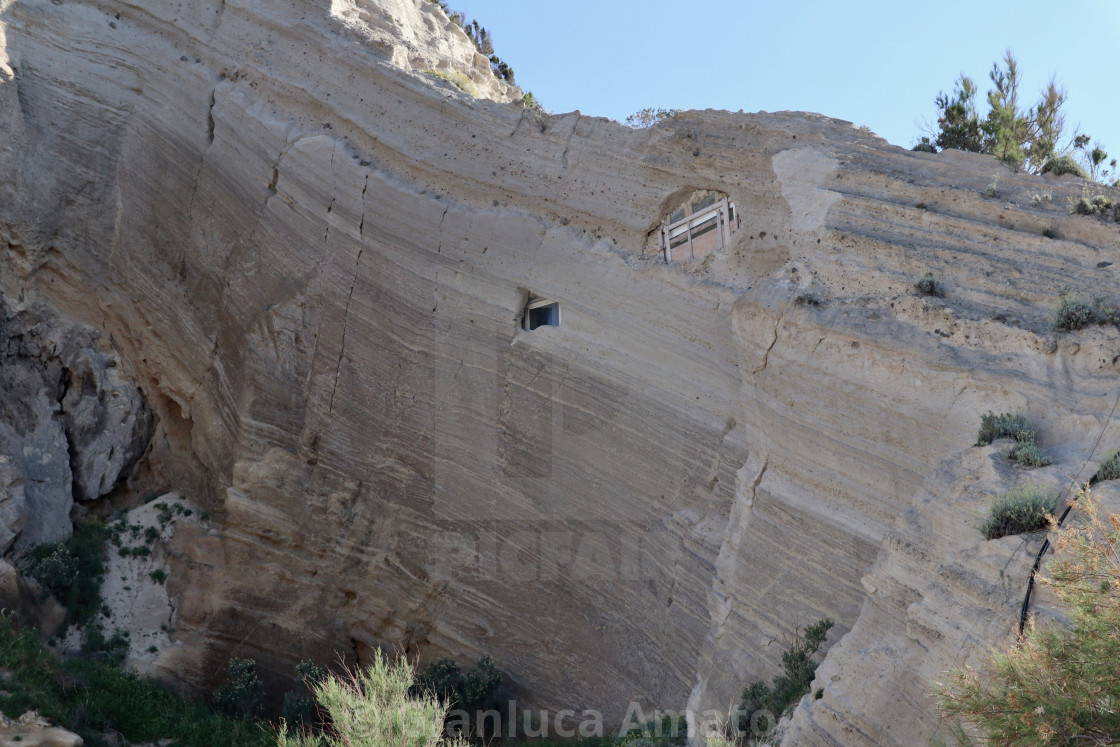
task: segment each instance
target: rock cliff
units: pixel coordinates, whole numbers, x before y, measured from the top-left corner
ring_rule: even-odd
[[[938,730],[926,686],[941,671],[1002,642],[1015,626],[1035,540],[984,541],[976,528],[991,495],[1023,482],[1083,477],[1120,436],[1112,416],[1120,335],[1111,327],[1059,335],[1048,321],[1060,288],[1103,294],[1116,283],[1118,226],[1069,212],[1083,182],[1012,174],[982,155],[910,153],[843,122],[812,114],[683,113],[647,131],[577,114],[549,115],[506,102],[517,93],[488,81],[470,42],[421,0],[327,2],[0,1],[0,282],[7,297],[50,306],[72,322],[95,329],[154,414],[154,434],[131,490],[173,488],[209,511],[213,527],[184,523],[166,545],[177,647],[152,665],[191,687],[211,684],[230,655],[255,657],[278,681],[298,658],[362,657],[375,645],[423,658],[493,656],[519,701],[538,708],[597,709],[616,723],[632,700],[646,707],[727,707],[746,682],[776,673],[783,636],[824,615],[838,621],[816,686],[789,724],[789,744],[913,744]],[[741,223],[725,250],[665,265],[651,236],[684,199],[702,190],[728,195]],[[971,448],[985,410],[1032,413],[1053,466],[1029,473],[1006,462],[1006,445]],[[561,325],[524,328],[530,298],[558,302]],[[477,100],[421,70],[459,70],[484,87]],[[946,298],[919,298],[912,283],[927,271],[945,281]],[[96,474],[71,492],[108,484]]]

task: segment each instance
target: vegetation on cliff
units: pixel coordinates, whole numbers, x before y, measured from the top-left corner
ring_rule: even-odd
[[[974,80],[962,73],[956,82],[952,94],[939,93],[935,100],[938,114],[936,131],[922,138],[913,149],[934,152],[939,149],[952,149],[991,154],[999,160],[1032,173],[1068,173],[1105,182],[1117,182],[1117,159],[1109,159],[1109,154],[1099,141],[1091,143],[1090,135],[1075,132],[1068,140],[1062,108],[1067,99],[1067,92],[1052,77],[1033,106],[1022,108],[1019,96],[1020,74],[1018,61],[1008,49],[1001,61],[994,63],[988,74],[992,87],[987,94],[988,111],[982,117],[976,103],[978,88]]]
[[[1116,663],[1120,658],[1120,515],[1103,515],[1097,498],[1084,491],[1075,505],[1079,522],[1057,532],[1055,557],[1040,581],[1051,589],[1060,603],[1069,624],[1029,622],[1022,638],[1008,649],[990,654],[978,670],[970,668],[948,672],[947,682],[937,688],[942,712],[959,719],[992,744],[1018,745],[1115,744],[1120,738],[1120,679],[1116,675]]]

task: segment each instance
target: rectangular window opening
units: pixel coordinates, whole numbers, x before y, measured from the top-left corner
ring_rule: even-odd
[[[560,326],[561,321],[560,306],[558,302],[541,299],[536,299],[529,302],[526,308],[523,324],[524,330],[531,331],[543,326]]]

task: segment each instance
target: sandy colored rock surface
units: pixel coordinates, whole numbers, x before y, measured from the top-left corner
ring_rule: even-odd
[[[938,727],[922,685],[940,671],[1005,640],[1017,617],[1030,543],[984,541],[975,529],[991,495],[1025,481],[1070,477],[1120,443],[1120,427],[1112,422],[1119,334],[1111,327],[1058,335],[1048,321],[1060,288],[1110,294],[1120,258],[1117,225],[1069,213],[1081,181],[1009,174],[986,156],[910,153],[840,121],[810,114],[685,113],[647,131],[575,114],[541,115],[512,104],[463,96],[356,27],[362,11],[409,28],[385,31],[406,51],[431,9],[377,4],[8,2],[0,10],[5,47],[0,88],[0,278],[6,295],[50,303],[68,317],[101,330],[159,418],[145,467],[152,481],[197,497],[216,528],[175,531],[168,584],[181,646],[172,673],[188,686],[209,686],[231,656],[254,656],[279,688],[300,658],[362,657],[379,644],[426,660],[491,654],[526,707],[596,709],[617,721],[632,699],[648,707],[726,707],[746,683],[777,672],[783,635],[823,615],[838,621],[817,683],[823,698],[803,705],[791,722],[789,744],[915,744]],[[649,236],[684,197],[704,188],[728,194],[743,221],[728,250],[670,267],[649,250]],[[980,415],[989,409],[1033,414],[1054,467],[1031,475],[1010,466],[996,448],[972,449]],[[525,332],[520,319],[529,294],[561,302],[563,325]],[[928,271],[946,282],[945,299],[917,297],[912,282]],[[1000,197],[982,196],[998,175]]]
[[[82,747],[84,740],[79,736],[69,731],[52,725],[33,711],[29,711],[17,719],[11,719],[0,714],[0,747]]]

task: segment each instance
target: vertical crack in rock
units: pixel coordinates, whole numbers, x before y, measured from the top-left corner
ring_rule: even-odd
[[[207,116],[207,139],[208,145],[213,144],[215,137],[215,123],[213,113],[216,101],[216,88],[212,89],[210,96],[209,105]]]
[[[576,127],[578,125],[579,117],[576,117],[572,127],[567,136],[564,149],[561,158],[562,167],[565,172],[568,168],[568,155],[574,135],[575,135]]]
[[[439,242],[437,246],[437,254],[442,254],[443,232],[443,225],[450,207],[449,205],[444,208],[437,230],[439,237]]]
[[[752,374],[756,375],[765,371],[768,364],[768,356],[778,340],[778,328],[782,321],[783,315],[779,315],[773,326],[772,333],[772,338],[767,347],[762,357],[762,361],[760,366],[752,370]]]
[[[352,300],[358,277],[358,270],[364,247],[359,247],[353,276],[344,310],[340,347],[329,404],[328,414],[333,414],[333,409],[335,397],[337,391],[342,361],[344,356],[345,350],[350,305]]]
[[[365,208],[365,197],[368,187],[368,181],[369,175],[367,171],[365,178],[361,194],[362,212],[359,223],[359,237],[360,239],[364,238],[364,224],[366,211]]]
[[[519,118],[514,127],[507,137],[510,138],[514,137],[517,133],[526,115],[527,109],[523,107],[521,110]]]

